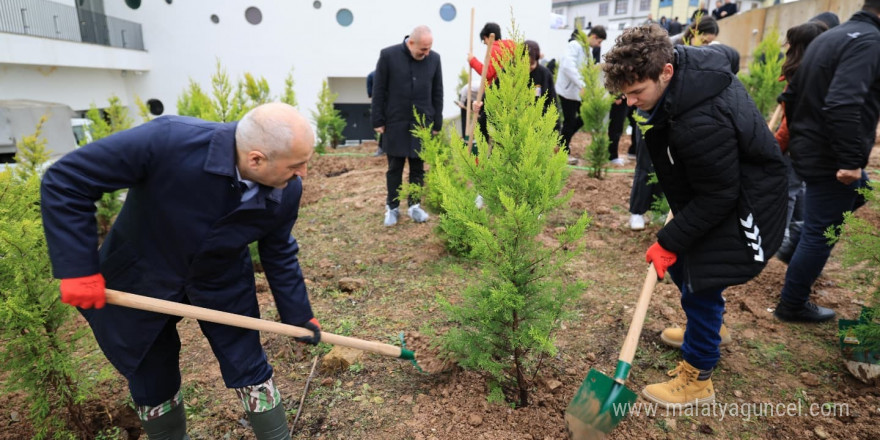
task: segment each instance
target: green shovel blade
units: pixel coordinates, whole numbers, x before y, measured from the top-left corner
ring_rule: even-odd
[[[621,420],[628,414],[632,405],[637,399],[637,395],[627,388],[601,372],[592,368],[566,410],[565,419],[570,438],[574,440],[588,440],[600,439],[618,425]]]

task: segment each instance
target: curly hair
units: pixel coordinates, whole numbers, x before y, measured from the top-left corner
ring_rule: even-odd
[[[652,24],[628,28],[616,39],[614,48],[605,56],[605,63],[603,68],[605,75],[605,87],[613,93],[619,93],[626,86],[645,80],[658,80],[665,64],[673,62],[673,47],[665,30],[657,24]]]

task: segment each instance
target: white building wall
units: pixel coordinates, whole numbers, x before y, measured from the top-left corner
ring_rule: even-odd
[[[164,105],[166,114],[176,113],[176,100],[192,78],[210,91],[210,78],[219,59],[233,82],[248,72],[266,78],[275,98],[283,92],[285,76],[294,67],[295,90],[300,108],[307,116],[313,108],[323,79],[330,78],[346,102],[366,102],[365,76],[374,69],[381,48],[398,43],[417,25],[427,24],[434,32],[434,50],[441,55],[444,79],[444,116],[449,117],[460,112],[454,104],[459,73],[466,64],[471,6],[475,6],[474,54],[482,59],[486,49],[479,41],[477,33],[486,21],[500,23],[505,39],[510,23],[512,7],[519,30],[525,37],[541,42],[550,40],[549,16],[551,0],[478,1],[406,0],[322,0],[320,9],[313,8],[313,0],[282,1],[276,0],[171,1],[144,0],[138,10],[131,10],[122,0],[105,0],[106,15],[142,24],[145,52],[130,51],[136,55],[147,55],[142,71],[134,72],[108,61],[93,69],[57,67],[48,75],[45,67],[10,64],[0,52],[0,98],[43,99],[67,104],[76,110],[85,109],[91,101],[105,102],[114,93],[133,109],[135,94],[144,100],[159,99]],[[262,22],[256,26],[245,21],[245,10],[253,5],[262,11]],[[348,8],[354,16],[351,26],[343,27],[336,22],[337,10]],[[446,2],[455,6],[457,14],[452,22],[442,21],[439,11]],[[211,21],[212,13],[220,17],[217,25]],[[0,43],[0,51],[16,51]],[[11,34],[0,34],[1,42]]]

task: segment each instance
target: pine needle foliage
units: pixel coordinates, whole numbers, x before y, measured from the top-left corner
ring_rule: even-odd
[[[39,122],[35,135],[25,137],[18,145],[16,159],[19,164],[15,171],[7,170],[0,172],[0,368],[6,376],[0,384],[5,393],[24,392],[28,403],[27,416],[35,430],[34,439],[55,438],[85,438],[89,434],[82,404],[87,398],[89,385],[72,352],[76,340],[85,333],[63,331],[62,327],[72,318],[74,309],[61,304],[56,281],[51,276],[51,268],[40,215],[39,170],[48,157],[45,148],[46,141],[39,136],[45,117]]]
[[[200,119],[213,121],[217,119],[211,99],[202,89],[200,85],[190,77],[188,86],[178,98],[177,103],[178,114],[182,116],[188,116],[195,117]]]
[[[556,245],[547,246],[537,237],[545,232],[548,215],[570,201],[571,193],[561,194],[568,176],[567,157],[564,151],[554,152],[558,137],[554,129],[557,115],[553,106],[543,115],[543,99],[536,102],[529,78],[529,60],[520,40],[512,60],[502,61],[497,83],[488,88],[485,98],[489,132],[493,142],[491,153],[485,137],[477,133],[478,162],[465,142],[455,141],[449,145],[449,162],[435,159],[429,172],[431,184],[442,197],[441,221],[454,221],[471,246],[470,254],[481,266],[481,273],[462,294],[461,299],[439,296],[438,300],[453,324],[443,340],[444,347],[454,354],[463,367],[485,372],[491,377],[490,398],[504,396],[518,406],[527,406],[533,378],[539,369],[543,356],[555,356],[554,335],[566,313],[570,301],[582,291],[583,284],[564,284],[559,277],[561,268],[583,249],[579,243],[591,219],[585,211],[576,223],[555,234]],[[416,132],[431,152],[430,128],[422,127]],[[482,195],[486,205],[479,210],[474,203],[476,194]]]
[[[212,88],[212,109],[213,117],[208,120],[220,122],[228,122],[238,120],[246,111],[242,110],[243,105],[241,99],[236,99],[238,95],[233,95],[233,88],[226,70],[218,59],[216,62],[216,70],[214,74],[211,78]],[[241,89],[241,83],[238,88]]]
[[[311,111],[313,120],[316,124],[317,139],[316,140],[316,152],[323,154],[328,146],[334,148],[343,141],[342,132],[346,126],[346,122],[341,116],[340,111],[334,108],[334,103],[338,95],[330,90],[327,80],[322,81],[322,86],[318,96],[317,111]]]
[[[848,329],[847,332],[852,332],[861,343],[853,349],[860,351],[880,351],[880,233],[875,225],[863,218],[856,217],[853,212],[845,212],[843,225],[837,229],[829,228],[825,235],[832,242],[839,242],[842,249],[842,262],[844,267],[853,268],[852,274],[858,285],[867,287],[865,318],[861,323]],[[858,191],[867,199],[866,207],[880,213],[880,186],[874,185],[872,189],[864,188]]]
[[[135,102],[138,109],[138,113],[141,118],[143,122],[150,122],[153,118],[149,108],[139,96],[135,96]]]
[[[294,88],[293,67],[290,71],[285,79],[285,85],[283,93],[280,99],[282,103],[283,102],[296,108],[298,105]]]
[[[591,170],[590,175],[595,178],[600,179],[604,178],[607,173],[609,158],[608,148],[610,143],[607,118],[614,100],[604,87],[601,77],[601,67],[594,62],[586,34],[578,29],[578,41],[582,46],[584,51],[588,54],[587,61],[578,68],[585,83],[581,93],[580,117],[584,123],[582,130],[590,134],[590,143],[586,149],[585,159]]]
[[[779,34],[776,29],[772,29],[757,46],[747,70],[739,73],[739,78],[754,101],[759,110],[765,119],[769,119],[771,113],[777,105],[776,99],[784,89],[785,82],[779,81],[784,61],[781,48]]]
[[[256,79],[251,73],[247,72],[244,75],[244,84],[246,93],[250,100],[252,107],[254,107],[271,101],[270,90],[267,80],[261,76],[260,79]]]

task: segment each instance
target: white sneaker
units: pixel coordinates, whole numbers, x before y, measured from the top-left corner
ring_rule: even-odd
[[[478,194],[475,200],[475,205],[477,209],[482,209],[484,206],[484,201],[481,195]]]
[[[420,204],[416,204],[409,207],[408,210],[408,215],[417,223],[421,223],[425,222],[429,219],[429,215],[420,207]]]
[[[390,207],[386,204],[386,209],[384,221],[384,226],[394,226],[398,222],[399,212],[399,208],[390,209]]]
[[[575,157],[571,155],[568,156],[568,162],[566,162],[570,165],[575,165],[578,163],[578,159]]]
[[[624,158],[618,157],[618,158],[611,160],[610,163],[614,165],[621,166],[626,164],[626,160]]]
[[[630,220],[630,229],[635,231],[640,230],[645,230],[645,225],[644,216],[637,214],[632,214]]]

